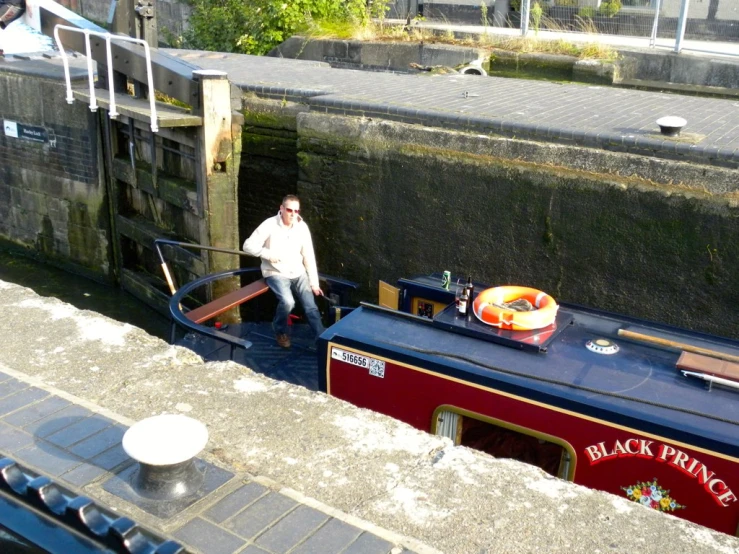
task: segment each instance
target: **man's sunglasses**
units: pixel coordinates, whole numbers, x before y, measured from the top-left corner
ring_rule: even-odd
[[[300,209],[295,209],[284,207],[287,213],[293,213],[298,214],[300,213]]]

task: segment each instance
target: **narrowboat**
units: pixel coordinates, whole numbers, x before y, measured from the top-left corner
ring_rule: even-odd
[[[356,405],[392,416],[424,431],[448,437],[456,443],[535,465],[551,475],[613,494],[735,536],[739,522],[739,342],[570,305],[560,305],[550,324],[537,329],[514,330],[487,324],[475,314],[459,315],[453,290],[442,288],[442,274],[400,280],[397,288],[381,282],[379,306],[363,304],[340,319],[319,338],[319,389]],[[476,290],[491,290],[478,284]]]
[[[329,300],[323,307],[331,324],[313,345],[298,322],[293,328],[293,348],[289,351],[277,347],[267,321],[224,325],[211,323],[222,314],[264,294],[268,289],[255,270],[239,269],[206,276],[176,289],[159,245],[229,251],[159,239],[155,243],[172,295],[169,305],[172,321],[171,341],[188,346],[209,360],[233,359],[267,375],[311,388],[403,421],[423,431],[448,437],[455,443],[531,464],[556,477],[611,493],[734,536],[739,530],[739,342],[573,305],[559,304],[542,291],[530,297],[548,319],[531,328],[504,318],[489,320],[480,301],[496,288],[475,283],[471,314],[459,315],[456,286],[443,287],[441,273],[399,280],[398,287],[380,282],[379,305],[361,303],[359,307],[347,307],[355,283],[323,276],[322,284]],[[191,305],[193,294],[219,280],[236,278],[245,286],[200,306]]]

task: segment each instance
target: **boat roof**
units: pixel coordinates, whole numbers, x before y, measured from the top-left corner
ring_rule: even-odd
[[[714,385],[709,388],[704,380],[685,376],[675,367],[681,352],[624,339],[617,332],[622,329],[739,356],[739,342],[643,322],[591,310],[569,306],[562,310],[557,323],[561,328],[544,340],[546,349],[523,349],[514,342],[492,342],[472,333],[463,333],[437,321],[387,309],[363,305],[332,326],[322,338],[406,363],[603,420],[739,458],[739,390]],[[618,352],[611,354],[592,352],[585,345],[600,338],[618,345]]]

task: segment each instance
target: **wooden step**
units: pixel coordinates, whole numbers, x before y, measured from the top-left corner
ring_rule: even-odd
[[[189,113],[185,109],[169,104],[156,101],[156,118],[158,127],[197,127],[203,125],[203,118]],[[125,93],[114,93],[116,109],[120,115],[126,116],[136,120],[151,122],[151,112],[149,100],[135,98]],[[109,91],[104,89],[95,89],[95,96],[98,107],[106,110],[110,110]],[[91,96],[88,88],[84,89],[73,89],[74,98],[89,105],[91,101]]]
[[[263,278],[259,280],[210,302],[186,313],[185,316],[190,320],[196,323],[201,323],[210,319],[264,293],[269,289]]]

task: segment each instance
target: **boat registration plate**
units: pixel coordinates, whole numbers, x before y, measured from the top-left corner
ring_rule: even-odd
[[[380,360],[346,351],[338,348],[332,347],[331,358],[353,365],[364,368],[369,370],[369,374],[377,377],[384,378],[385,368],[385,362]]]

